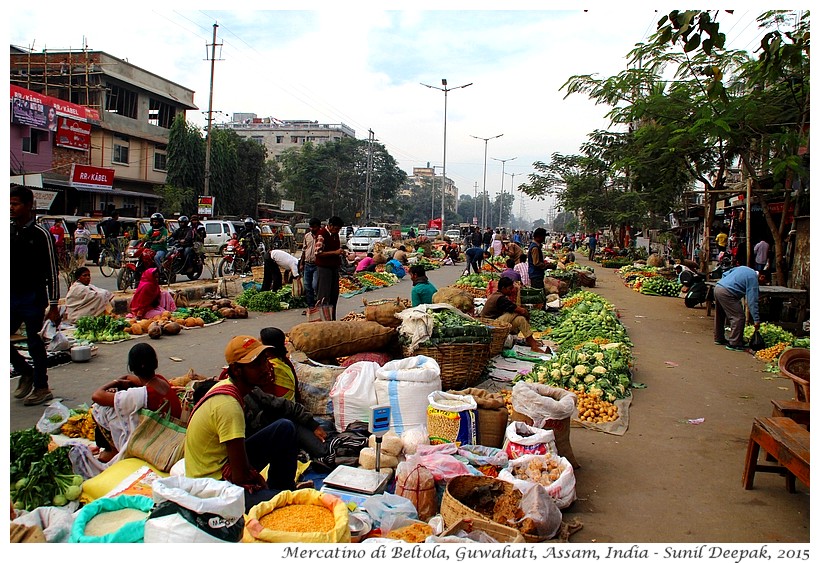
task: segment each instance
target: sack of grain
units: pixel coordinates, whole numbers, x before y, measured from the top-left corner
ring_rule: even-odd
[[[494,393],[485,389],[475,388],[469,388],[462,390],[448,392],[458,395],[471,395],[477,403],[477,444],[490,447],[499,448],[503,445],[505,431],[508,424],[508,413],[503,396],[499,393]]]
[[[452,286],[448,286],[440,289],[433,295],[432,300],[433,304],[445,303],[455,307],[463,312],[470,313],[474,310],[475,305],[473,295],[466,291]]]
[[[396,329],[383,326],[376,322],[369,321],[359,322],[327,321],[319,323],[302,323],[293,327],[288,336],[295,349],[302,351],[310,358],[319,360],[323,359],[343,357],[361,352],[376,351],[382,351],[395,343],[397,336]]]
[[[509,424],[505,433],[505,438],[503,449],[510,460],[515,459],[524,455],[543,455],[547,453],[558,455],[553,431],[532,427],[520,421],[514,421]]]
[[[375,469],[376,465],[376,452],[375,448],[367,447],[361,450],[359,456],[359,466],[364,469],[369,470]],[[380,469],[387,468],[395,468],[398,464],[398,457],[387,453],[383,449],[380,452]]]
[[[553,431],[558,454],[568,459],[575,469],[580,467],[574,455],[570,441],[570,424],[577,400],[576,395],[570,391],[537,383],[519,382],[513,387],[512,398],[512,411],[510,420],[523,422],[534,427],[548,429]]]
[[[432,392],[441,390],[440,368],[435,359],[425,356],[413,356],[389,362],[376,370],[374,385],[377,403],[391,405],[391,428],[400,436],[406,429],[420,425],[425,425],[427,421],[428,396]]]
[[[365,300],[365,314],[366,320],[376,322],[383,326],[395,328],[401,325],[401,319],[396,317],[395,314],[400,312],[406,308],[406,304],[398,297],[394,300],[390,300],[367,303]]]
[[[460,444],[476,444],[476,417],[477,405],[475,399],[470,395],[457,395],[440,391],[434,391],[428,396],[427,419],[427,426],[431,444],[455,443]]]
[[[348,367],[339,375],[330,391],[330,397],[333,404],[333,412],[336,429],[340,432],[344,431],[350,423],[357,421],[368,421],[370,416],[370,408],[378,403],[374,385],[375,375],[379,365],[374,362],[359,362]]]
[[[295,491],[283,491],[268,501],[264,501],[254,506],[249,510],[242,541],[250,543],[349,543],[351,538],[348,515],[349,511],[345,502],[333,495],[322,493],[314,489],[304,489]]]
[[[104,497],[87,504],[78,511],[72,527],[69,543],[143,543],[145,523],[154,504],[151,498],[141,495],[120,495],[112,498]]]
[[[295,369],[299,387],[299,395],[300,403],[316,418],[329,421],[333,420],[333,404],[330,398],[330,391],[337,377],[344,371],[343,367],[324,365],[315,366],[300,362],[293,362]]]
[[[156,504],[145,525],[145,543],[234,543],[242,541],[244,525],[244,488],[226,481],[203,478],[194,479],[181,476],[174,476],[156,480],[152,485],[153,500]]]
[[[398,456],[402,453],[403,445],[402,438],[392,429],[382,436],[381,452],[394,456]],[[368,447],[376,449],[376,435],[371,434],[368,439]]]

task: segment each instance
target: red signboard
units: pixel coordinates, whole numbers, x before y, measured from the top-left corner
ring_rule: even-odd
[[[40,113],[47,115],[47,108],[52,108],[57,116],[62,116],[72,118],[83,121],[99,121],[100,117],[97,110],[34,92],[14,85],[10,85],[10,96],[13,108],[27,106],[42,107],[43,109]],[[12,117],[14,121],[14,114]]]
[[[74,119],[59,117],[58,122],[57,134],[54,142],[58,146],[74,149],[87,151],[90,149],[91,137],[91,124]]]
[[[76,164],[72,164],[71,176],[70,183],[72,187],[87,187],[107,189],[113,189],[113,183],[115,170],[91,166]]]

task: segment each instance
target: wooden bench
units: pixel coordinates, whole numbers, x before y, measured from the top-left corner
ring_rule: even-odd
[[[791,418],[785,417],[770,417],[768,418],[755,418],[750,435],[742,481],[745,489],[752,489],[755,472],[772,472],[785,475],[787,491],[795,493],[795,477],[807,486],[810,486],[810,433]],[[760,448],[775,458],[779,465],[762,464],[758,462]]]
[[[810,430],[810,403],[802,401],[790,400],[772,400],[773,410],[772,417],[785,417],[790,418],[799,424],[805,426],[806,430]]]

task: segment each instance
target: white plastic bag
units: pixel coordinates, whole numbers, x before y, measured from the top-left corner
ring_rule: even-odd
[[[36,427],[39,432],[49,434],[54,434],[58,433],[63,424],[67,421],[70,416],[70,410],[58,400],[45,407],[43,414],[36,424]]]
[[[426,425],[427,417],[428,396],[432,392],[441,390],[440,367],[435,359],[420,355],[387,362],[376,370],[375,391],[378,404],[391,404],[391,427],[398,435],[412,427]]]
[[[363,509],[372,517],[375,526],[380,528],[383,532],[395,528],[395,524],[406,519],[417,520],[418,516],[417,510],[410,500],[401,496],[389,493],[384,493],[380,495],[374,495],[367,498],[362,505]]]
[[[152,487],[155,506],[145,524],[144,543],[219,543],[226,542],[235,543],[241,541],[244,529],[244,512],[245,506],[244,489],[227,481],[217,480],[209,478],[187,478],[179,475],[155,480]]]
[[[522,492],[522,498],[519,505],[524,514],[524,518],[530,518],[535,522],[538,537],[542,540],[552,539],[559,531],[562,521],[562,514],[560,508],[543,487],[537,486],[525,488],[519,488],[516,483],[516,488]],[[567,463],[571,471],[571,465]]]
[[[333,407],[334,420],[337,431],[344,432],[349,424],[356,421],[369,421],[370,407],[377,404],[377,397],[374,385],[376,371],[380,366],[375,362],[364,361],[355,363],[346,368],[336,379],[329,393]]]
[[[504,444],[502,448],[510,460],[529,454],[538,455],[542,455],[549,452],[553,455],[558,455],[553,431],[533,427],[519,421],[509,423],[506,430]]]
[[[554,456],[561,473],[557,480],[548,485],[543,485],[530,480],[515,478],[514,473],[516,468],[521,467],[526,468],[533,459],[543,460],[543,455],[526,455],[510,461],[509,465],[499,473],[498,479],[512,483],[520,490],[524,492],[533,487],[543,488],[553,500],[559,509],[564,509],[570,506],[576,498],[576,480],[572,465],[565,457]]]

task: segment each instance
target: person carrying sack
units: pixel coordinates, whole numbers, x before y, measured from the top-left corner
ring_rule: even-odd
[[[255,388],[266,385],[272,378],[271,365],[268,361],[270,346],[264,345],[254,337],[241,335],[231,338],[225,350],[225,358],[228,365],[226,372],[227,379],[219,382],[196,404],[189,420],[185,443],[185,469],[187,477],[196,478],[206,477],[230,481],[245,488],[245,512],[258,503],[271,499],[283,490],[294,490],[298,450],[294,423],[286,419],[278,419],[246,439],[246,433],[243,397]],[[259,474],[267,465],[268,471],[266,480]]]

